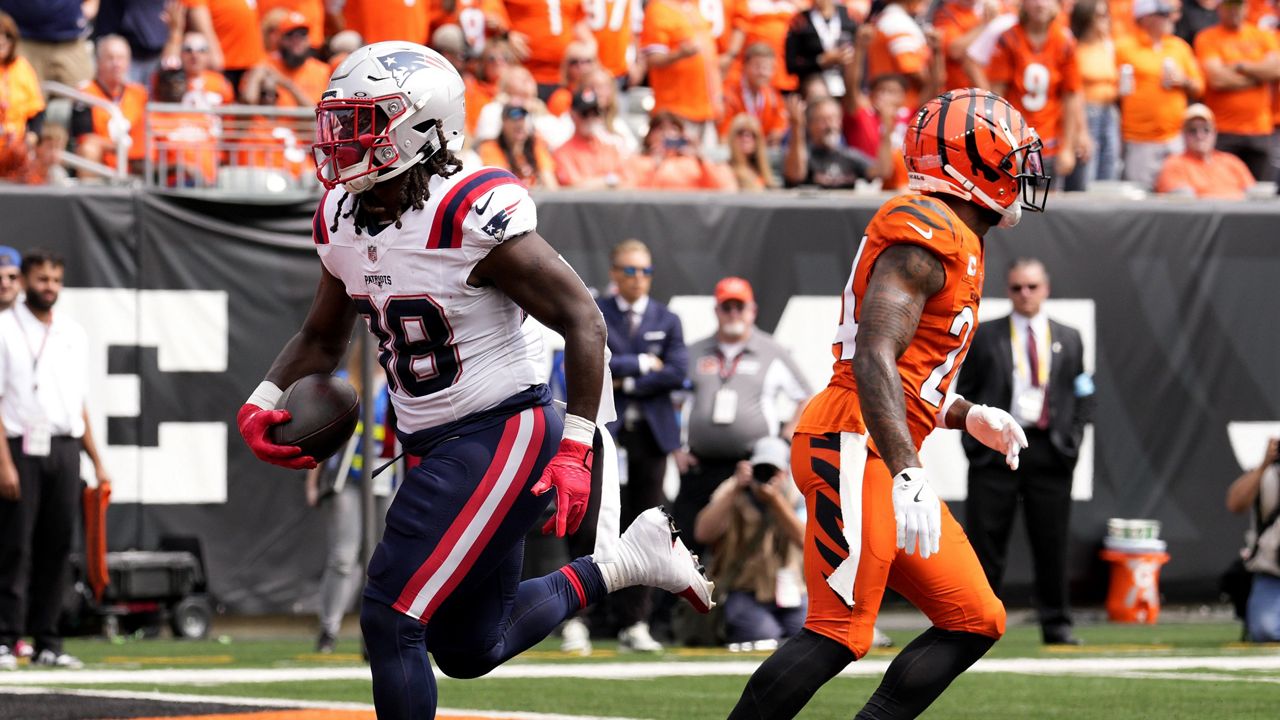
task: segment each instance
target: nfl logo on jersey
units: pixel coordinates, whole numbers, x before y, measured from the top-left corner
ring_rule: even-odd
[[[376,263],[378,258],[378,253],[377,246],[371,243],[367,247],[367,254],[368,260],[372,263]]]

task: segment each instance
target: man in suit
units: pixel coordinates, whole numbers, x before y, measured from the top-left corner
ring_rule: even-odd
[[[1021,501],[1033,558],[1036,599],[1045,644],[1080,644],[1071,631],[1066,574],[1072,478],[1085,425],[1091,418],[1093,380],[1084,373],[1082,341],[1077,330],[1047,318],[1041,308],[1049,293],[1049,276],[1041,260],[1024,258],[1013,261],[1007,271],[1008,293],[1014,307],[1011,316],[980,324],[958,381],[957,392],[970,401],[1007,409],[1024,428],[1030,445],[1022,453],[1020,471],[1009,471],[1003,457],[966,436],[962,438],[970,464],[965,528],[993,590],[1000,591],[1016,504]]]
[[[614,396],[618,420],[607,426],[626,455],[626,482],[621,495],[621,521],[624,528],[643,510],[668,503],[662,488],[669,454],[680,447],[680,435],[671,393],[683,387],[687,369],[687,353],[679,318],[663,304],[649,297],[653,271],[651,254],[645,243],[631,238],[617,245],[612,252],[610,276],[618,293],[597,300],[608,329],[608,347],[612,354],[610,367],[614,380]],[[623,628],[619,638],[623,650],[658,652],[663,648],[650,635],[647,622],[652,606],[649,588],[635,588],[618,592],[617,611]]]

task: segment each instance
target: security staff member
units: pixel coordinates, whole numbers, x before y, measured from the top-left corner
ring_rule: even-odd
[[[679,495],[675,503],[676,517],[679,527],[693,528],[698,512],[707,504],[713,491],[727,477],[733,475],[737,463],[748,458],[756,441],[763,437],[787,436],[777,405],[778,395],[784,395],[799,407],[813,394],[787,350],[768,334],[755,327],[757,309],[751,284],[739,277],[723,278],[715,287],[717,332],[690,347],[689,375],[693,390],[688,417],[687,449],[676,456],[682,475]]]
[[[21,261],[21,276],[26,295],[12,310],[0,314],[0,420],[8,443],[0,443],[0,670],[17,667],[12,650],[25,627],[33,635],[35,651],[31,664],[55,667],[80,667],[80,661],[63,652],[57,624],[69,574],[69,557],[79,505],[81,448],[85,450],[94,466],[98,484],[110,483],[89,428],[85,401],[88,388],[88,345],[86,333],[77,323],[53,310],[63,285],[65,262],[61,257],[44,250],[30,250]]]
[[[1067,563],[1072,479],[1086,422],[1090,422],[1094,388],[1092,378],[1084,372],[1082,339],[1078,331],[1048,318],[1041,309],[1050,292],[1048,273],[1039,259],[1015,259],[1007,271],[1008,295],[1014,309],[1011,316],[980,324],[957,382],[956,392],[970,401],[1008,410],[1024,429],[1030,446],[1020,454],[1021,466],[1017,472],[1009,470],[1002,456],[965,435],[961,438],[970,463],[965,529],[992,588],[1000,594],[1015,510],[1021,503],[1033,558],[1036,597],[1044,643],[1074,645],[1081,642],[1072,632],[1067,587]]]

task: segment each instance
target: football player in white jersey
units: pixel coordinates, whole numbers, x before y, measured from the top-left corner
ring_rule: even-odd
[[[422,458],[400,487],[386,517],[386,529],[369,566],[360,619],[372,667],[375,705],[380,719],[435,717],[436,683],[427,654],[451,677],[478,677],[542,639],[580,608],[621,587],[643,584],[678,592],[703,612],[709,610],[711,586],[658,507],[645,512],[628,528],[608,562],[583,556],[545,577],[520,582],[523,538],[555,495],[556,513],[542,531],[574,532],[583,518],[591,489],[592,448],[604,369],[605,326],[580,278],[536,232],[535,204],[513,174],[494,168],[464,168],[454,154],[464,139],[464,81],[448,61],[427,47],[405,42],[381,42],[358,49],[336,68],[317,111],[316,172],[328,189],[314,218],[314,238],[323,266],[315,300],[301,329],[284,347],[262,383],[239,412],[239,429],[257,458],[293,469],[315,466],[314,459],[269,440],[269,428],[290,418],[276,404],[286,386],[309,373],[332,373],[343,358],[357,313],[376,337],[397,419],[397,434],[408,453]],[[568,400],[564,421],[552,409],[549,392],[534,371],[539,339],[521,328],[526,313],[564,335]]]

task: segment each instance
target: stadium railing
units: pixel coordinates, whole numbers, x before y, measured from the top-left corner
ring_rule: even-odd
[[[244,202],[276,202],[307,199],[319,195],[321,187],[315,176],[310,144],[314,133],[315,111],[301,108],[282,108],[246,105],[225,105],[209,111],[178,104],[148,103],[145,132],[146,152],[143,170],[143,186]]]
[[[70,86],[54,81],[45,81],[40,84],[52,106],[63,105],[65,113],[70,114],[70,105],[78,103],[102,109],[110,115],[110,121],[115,139],[115,166],[111,167],[68,152],[62,153],[62,163],[69,168],[117,183],[126,183],[130,180],[127,163],[127,152],[129,145],[129,133],[132,125],[124,116],[117,105],[109,101],[83,92]]]

